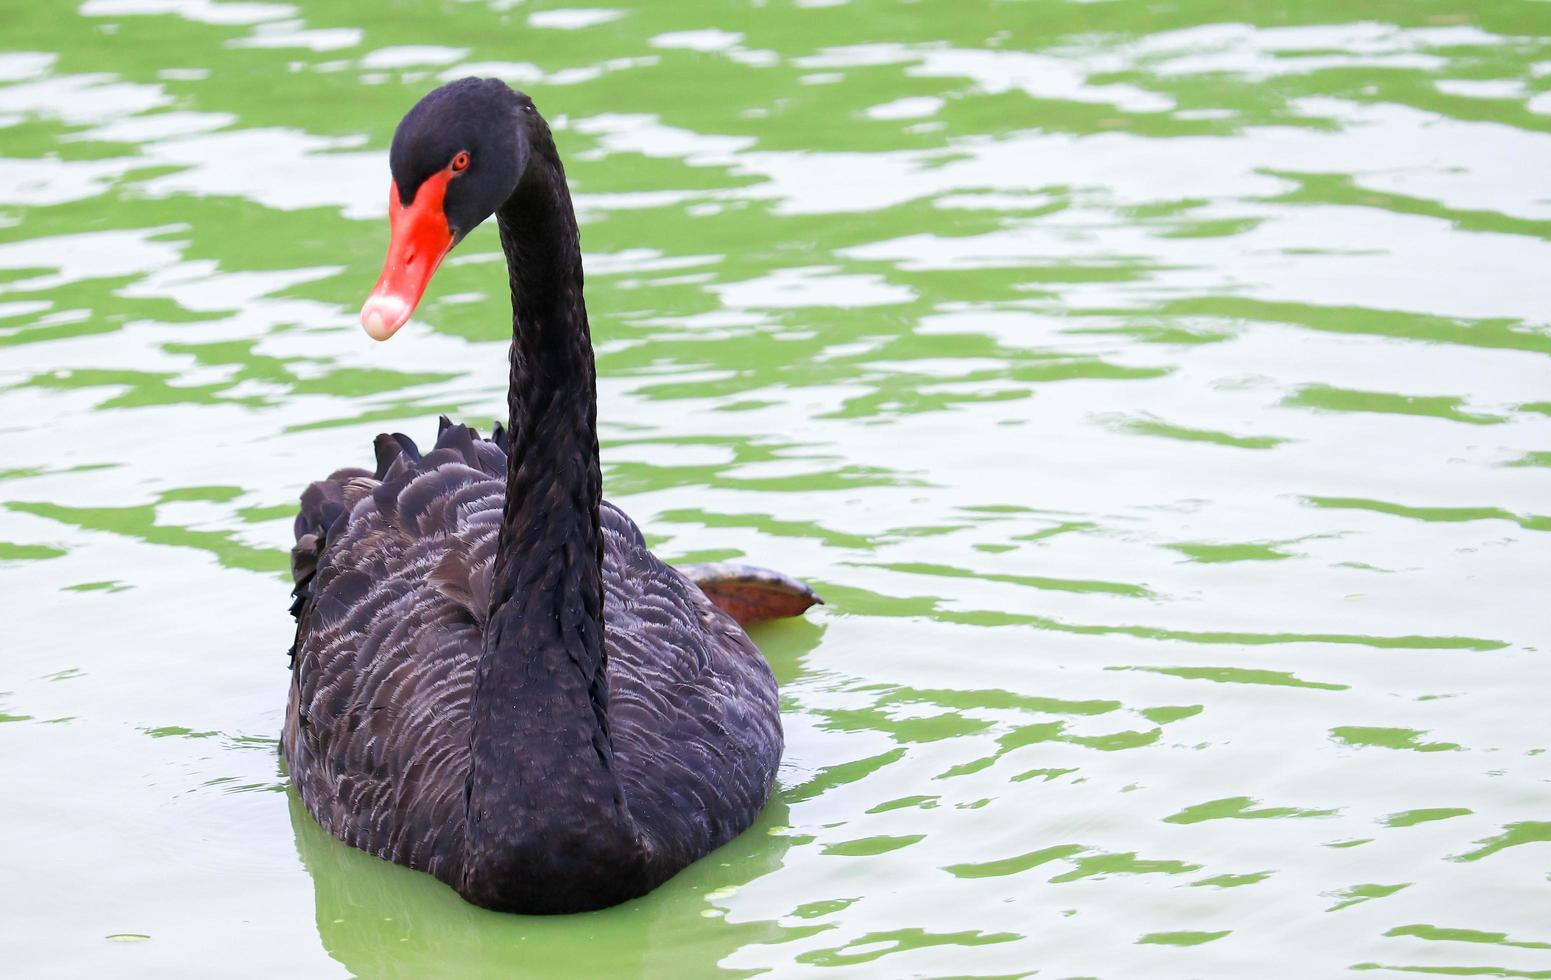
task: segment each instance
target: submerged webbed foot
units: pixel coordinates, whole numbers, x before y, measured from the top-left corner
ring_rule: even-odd
[[[769,569],[733,563],[718,562],[681,566],[677,569],[696,584],[714,604],[731,616],[742,626],[772,619],[798,616],[815,604],[823,604],[823,600],[809,587],[795,578]]]

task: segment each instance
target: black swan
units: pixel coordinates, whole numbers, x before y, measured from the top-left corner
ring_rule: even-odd
[[[486,439],[443,418],[434,449],[424,454],[401,433],[376,438],[376,472],[344,468],[304,491],[292,557],[297,629],[282,752],[303,805],[329,833],[365,851],[437,876],[474,904],[519,913],[560,913],[602,908],[643,894],[749,826],[769,797],[782,749],[776,681],[742,624],[800,613],[819,599],[805,585],[773,572],[729,564],[673,569],[650,553],[635,523],[601,498],[594,361],[585,307],[578,231],[565,175],[549,128],[530,99],[499,81],[468,78],[428,93],[401,121],[391,142],[390,241],[384,272],[362,310],[361,324],[380,341],[406,323],[445,254],[493,212],[507,261],[513,311],[508,423]]]

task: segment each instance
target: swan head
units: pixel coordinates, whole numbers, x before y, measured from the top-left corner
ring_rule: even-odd
[[[474,228],[489,217],[511,196],[526,169],[530,145],[529,132],[538,115],[530,98],[495,79],[464,78],[431,91],[410,110],[396,128],[389,156],[392,178],[388,203],[391,235],[383,271],[361,310],[361,325],[374,340],[386,340],[409,320],[443,258]]]

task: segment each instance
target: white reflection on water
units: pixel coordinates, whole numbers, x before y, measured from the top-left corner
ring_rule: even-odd
[[[115,0],[87,0],[78,8],[81,15],[89,17],[111,17],[171,14],[194,22],[216,25],[250,25],[292,16],[298,9],[290,4],[255,2],[248,0]]]
[[[541,28],[552,28],[566,30],[580,29],[610,22],[625,16],[625,12],[618,10],[590,8],[572,8],[570,9],[556,9],[536,12],[528,16],[527,21],[530,26]]]

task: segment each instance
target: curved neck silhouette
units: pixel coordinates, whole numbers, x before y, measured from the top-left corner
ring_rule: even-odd
[[[558,912],[597,907],[639,892],[646,861],[615,772],[609,729],[602,586],[601,481],[596,425],[595,368],[584,301],[579,236],[566,178],[552,142],[546,138],[532,152],[518,187],[496,214],[508,268],[514,314],[509,387],[509,465],[488,622],[473,698],[461,892],[485,907]]]

